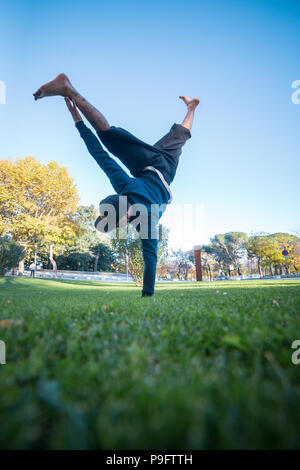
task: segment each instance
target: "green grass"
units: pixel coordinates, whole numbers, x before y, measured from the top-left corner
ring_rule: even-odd
[[[22,320],[12,325],[0,325],[0,339],[7,343],[7,365],[0,365],[0,448],[95,449],[127,449],[300,448],[300,367],[291,363],[291,343],[300,337],[300,282],[291,280],[178,284],[159,285],[153,298],[140,299],[140,290],[131,285],[87,282],[0,278],[0,319]]]

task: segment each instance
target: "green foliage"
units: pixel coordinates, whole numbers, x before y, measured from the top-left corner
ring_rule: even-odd
[[[169,252],[169,229],[164,226],[161,224],[159,224],[159,240],[157,254],[157,274],[160,275],[162,268],[164,264],[167,259]]]
[[[57,264],[57,269],[66,270],[91,271],[113,271],[115,259],[114,255],[107,243],[107,239],[95,230],[94,223],[97,215],[94,206],[81,206],[77,207],[76,211],[72,217],[73,222],[77,228],[77,232],[73,241],[60,246],[56,245],[56,255],[55,259]],[[38,250],[39,256],[43,261],[43,268],[51,268],[49,260],[48,249],[47,245],[40,245]]]
[[[107,246],[100,243],[93,246],[89,246],[88,251],[84,252],[79,252],[73,246],[70,250],[65,250],[63,254],[56,257],[57,267],[62,270],[93,271],[113,271],[114,269],[115,257],[113,251]]]
[[[300,257],[298,251],[298,247],[300,243],[300,238],[291,234],[281,233],[276,233],[269,235],[255,235],[249,238],[247,249],[249,258],[253,258],[257,260],[258,270],[261,275],[262,272],[261,267],[270,267],[270,273],[273,274],[272,266],[276,268],[280,267],[282,272],[283,266],[288,273],[291,267],[297,272],[297,266],[300,266]],[[283,257],[282,252],[285,248],[289,253],[289,257],[286,259]]]
[[[231,274],[231,271],[235,271],[241,276],[241,270],[240,266],[242,258],[246,255],[246,250],[247,246],[248,238],[246,234],[242,232],[227,232],[229,233],[215,235],[211,240],[211,245],[203,246],[202,248],[206,253],[212,255],[221,268],[225,273]]]
[[[221,269],[221,267],[217,260],[215,259],[213,255],[208,252],[204,250],[202,250],[201,257],[202,266],[204,274],[206,274],[206,276],[209,280],[213,279],[215,275],[218,275]]]
[[[141,242],[138,233],[130,223],[126,227],[120,228],[117,232],[117,237],[111,239],[112,248],[116,256],[116,265],[119,271],[124,272],[128,262],[128,270],[137,285],[141,286],[143,278],[144,264],[141,246]],[[158,257],[157,268],[158,273],[168,254],[168,230],[161,223],[159,226],[159,237],[157,259]]]
[[[60,245],[72,240],[76,232],[77,227],[72,218],[78,202],[76,187],[73,180],[69,175],[66,168],[59,166],[57,162],[52,161],[45,165],[39,162],[32,157],[27,157],[23,159],[18,159],[14,162],[10,160],[1,160],[0,165],[0,183],[1,187],[0,198],[0,234],[8,235],[22,243],[23,247],[31,247],[35,244]]]
[[[65,251],[64,254],[60,255],[56,257],[57,269],[62,270],[85,271],[94,271],[94,257],[89,253],[71,252]]]
[[[8,237],[0,237],[0,276],[4,276],[6,272],[13,268],[17,266],[20,261],[24,258],[25,254],[25,250],[20,244],[13,240]]]
[[[128,265],[128,270],[131,276],[137,285],[142,285],[144,265],[140,239],[137,231],[129,223],[128,225],[117,230],[117,236],[111,239],[112,248],[116,256],[116,264],[119,271],[124,272]]]
[[[270,275],[279,274],[287,274],[300,271],[300,237],[286,233],[262,234],[253,235],[248,238],[246,234],[242,232],[228,232],[230,233],[216,235],[212,238],[210,244],[202,247],[202,253],[203,267],[208,276],[212,278],[212,272],[217,273],[221,271],[229,275],[234,272],[240,275],[242,274],[242,267],[247,259],[254,262],[260,275],[266,274],[266,268],[268,268]],[[289,253],[289,257],[285,259],[281,253],[285,248]]]
[[[101,243],[98,243],[98,244],[91,247],[91,250],[93,254],[94,258],[94,270],[97,271],[115,271],[115,254],[110,247]]]
[[[97,232],[94,226],[94,223],[97,217],[97,212],[93,205],[86,206],[80,205],[77,209],[74,215],[74,220],[79,230],[74,243],[72,246],[73,252],[85,253],[90,252],[90,247],[96,245],[100,242],[105,243],[106,239],[104,235]]]
[[[299,281],[257,281],[227,282],[178,285],[160,284],[153,298],[140,299],[138,288],[133,285],[6,278],[0,280],[0,336],[7,346],[7,364],[0,367],[0,413],[2,425],[0,429],[0,448],[5,449],[295,449],[300,449],[299,436],[300,409],[299,368],[291,363],[291,342],[300,336],[299,308],[300,298]]]

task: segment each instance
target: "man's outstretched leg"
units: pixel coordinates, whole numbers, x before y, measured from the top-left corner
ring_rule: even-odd
[[[162,167],[159,166],[161,162],[152,165],[155,166],[162,172],[168,184],[170,184],[174,179],[182,149],[186,142],[191,136],[191,130],[193,122],[195,110],[200,101],[197,99],[190,99],[185,96],[179,96],[183,100],[187,107],[187,113],[181,125],[176,123],[171,127],[170,131],[154,144],[154,147],[163,151],[164,152],[165,162]]]
[[[99,110],[98,110],[92,105],[74,88],[72,84],[68,78],[65,74],[59,74],[55,79],[47,83],[38,89],[34,96],[35,100],[37,100],[49,96],[58,96],[69,97],[77,106],[96,131],[102,131],[106,130],[110,128],[110,126],[106,119]]]

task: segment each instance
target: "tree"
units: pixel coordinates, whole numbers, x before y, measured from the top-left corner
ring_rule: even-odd
[[[117,237],[111,240],[112,248],[116,256],[116,266],[119,271],[125,272],[127,266],[128,266],[128,270],[131,276],[137,285],[141,285],[143,280],[144,264],[139,235],[135,229],[130,223],[127,226],[118,230]],[[167,231],[160,223],[159,228],[158,255],[158,270],[161,267],[167,254],[168,244]]]
[[[144,264],[139,236],[134,228],[129,223],[126,227],[120,228],[117,232],[117,236],[111,240],[113,250],[116,256],[116,264],[118,271],[125,272],[127,266],[131,276],[137,285],[142,285]]]
[[[112,251],[108,245],[107,239],[104,235],[97,232],[94,226],[94,222],[96,218],[96,211],[93,205],[86,206],[82,205],[77,207],[73,217],[74,222],[78,228],[75,239],[71,243],[67,243],[57,252],[56,261],[58,269],[85,271],[108,271],[114,269],[114,256]],[[43,252],[44,267],[48,267],[48,259]],[[39,255],[44,251],[41,247]]]
[[[114,271],[115,257],[113,251],[107,246],[101,243],[96,244],[98,245],[90,246],[88,251],[82,252],[78,251],[74,251],[67,247],[64,252],[56,257],[56,261],[58,269],[80,271]]]
[[[178,250],[172,250],[172,256],[175,262],[175,266],[177,267],[177,275],[178,279],[182,279],[187,280],[189,272],[193,267],[194,265],[194,256],[192,252],[188,251],[184,252],[184,251],[180,249]]]
[[[18,240],[28,251],[35,243],[49,247],[53,245],[57,247],[71,241],[74,237],[78,228],[73,218],[78,201],[76,187],[66,168],[59,166],[57,162],[51,160],[46,166],[32,157],[15,160],[1,160],[0,165],[0,235],[8,235],[15,240]]]
[[[78,232],[74,243],[72,246],[73,252],[89,252],[91,247],[96,245],[101,242],[102,244],[108,243],[107,238],[104,234],[97,232],[95,228],[94,223],[97,217],[97,213],[95,207],[92,205],[81,205],[77,207],[74,216],[74,220],[78,228]]]
[[[270,262],[274,255],[274,252],[276,252],[276,245],[274,245],[274,240],[271,240],[268,235],[254,235],[249,238],[247,247],[248,257],[251,259],[256,259],[257,263],[257,267],[259,275],[262,276],[262,268],[267,265],[271,266]]]
[[[300,270],[300,238],[298,243],[297,241],[294,245],[292,250],[293,258],[291,261],[291,266],[292,270],[299,274]]]
[[[249,238],[248,247],[247,249],[249,258],[257,260],[258,271],[261,276],[262,274],[262,268],[268,267],[271,275],[276,274],[282,274],[284,271],[288,274],[291,268],[297,272],[297,246],[300,242],[300,238],[294,235],[283,233],[271,234],[255,235]],[[289,257],[285,259],[281,252],[285,249],[289,252]]]
[[[248,240],[248,236],[243,232],[227,232],[229,233],[215,235],[211,240],[211,244],[202,247],[203,250],[208,254],[212,255],[223,271],[229,275],[230,275],[232,270],[236,271],[238,275],[241,275],[241,266],[240,268],[241,261],[246,254],[246,249]]]
[[[158,254],[157,265],[157,271],[158,277],[162,277],[164,264],[168,256],[169,251],[168,247],[169,241],[168,234],[169,236],[169,231],[166,227],[161,224],[159,224],[159,236],[158,251],[157,256]]]
[[[227,246],[230,260],[238,274],[239,275],[243,274],[241,272],[240,263],[243,257],[245,257],[248,240],[248,235],[243,232],[229,232],[225,234],[225,243]]]
[[[8,270],[17,266],[20,261],[24,258],[25,254],[25,250],[20,244],[13,240],[8,237],[0,237],[0,276],[4,276]]]
[[[219,273],[221,267],[215,259],[213,255],[210,254],[205,251],[205,247],[202,247],[201,259],[202,263],[203,270],[207,277],[211,280],[214,278],[214,274]]]
[[[294,230],[295,236],[296,234],[293,250],[294,259],[291,264],[292,269],[297,273],[299,273],[300,271],[300,228]]]
[[[94,256],[94,261],[93,259],[94,267],[93,271],[114,271],[115,269],[115,256],[111,248],[106,245],[105,246],[103,243],[99,243],[90,248]]]

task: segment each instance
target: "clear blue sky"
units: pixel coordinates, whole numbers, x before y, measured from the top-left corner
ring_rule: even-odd
[[[300,225],[299,192],[300,157],[299,152],[300,106],[291,103],[291,83],[300,78],[299,46],[300,42],[300,3],[296,1],[209,1],[193,0],[109,1],[25,1],[1,2],[0,56],[1,60],[0,77],[7,85],[7,105],[0,105],[1,136],[0,141],[0,158],[32,156],[45,163],[52,159],[67,167],[77,185],[82,203],[98,204],[99,200],[112,192],[112,188],[85,149],[60,98],[48,98],[35,103],[32,94],[39,86],[61,72],[66,72],[80,91],[105,114],[112,125],[124,127],[149,143],[153,143],[165,133],[173,122],[181,122],[185,109],[178,96],[184,94],[202,99],[190,141],[186,144],[172,189],[176,204],[203,204],[205,213],[202,235],[194,235],[192,242],[206,242],[213,234],[236,230],[251,232],[291,231]],[[173,245],[187,245],[173,237]]]

